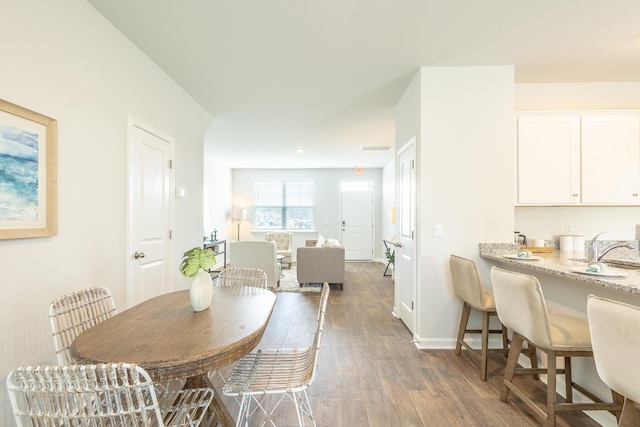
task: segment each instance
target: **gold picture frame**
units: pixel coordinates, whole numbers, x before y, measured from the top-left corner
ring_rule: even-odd
[[[53,236],[57,235],[57,120],[0,99],[0,239],[11,239]]]

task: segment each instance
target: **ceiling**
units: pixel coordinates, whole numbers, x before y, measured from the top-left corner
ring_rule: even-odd
[[[235,168],[382,167],[393,158],[393,151],[361,152],[360,146],[394,146],[394,107],[419,66],[515,65],[516,82],[640,81],[640,0],[485,0],[481,1],[465,0],[281,0],[259,1],[233,0],[86,0],[167,73],[213,116],[213,124],[204,141],[207,153],[215,153],[216,160]]]

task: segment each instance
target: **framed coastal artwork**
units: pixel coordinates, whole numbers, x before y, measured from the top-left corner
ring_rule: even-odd
[[[53,236],[57,234],[57,121],[43,115],[0,99],[0,239],[32,238],[36,237]]]

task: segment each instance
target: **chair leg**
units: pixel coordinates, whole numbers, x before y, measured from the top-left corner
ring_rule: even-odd
[[[530,359],[530,362],[532,369],[537,369],[538,365],[537,350],[535,346],[529,342],[527,342],[528,351],[528,355]],[[533,375],[533,379],[535,380],[539,380],[539,376],[537,373]]]
[[[455,351],[455,355],[460,355],[461,352],[462,342],[464,338],[467,327],[469,316],[470,316],[471,306],[465,302],[463,306],[459,327],[456,345]]]
[[[625,397],[612,389],[611,388],[612,402],[615,404],[617,404],[624,408],[625,401]],[[615,411],[614,414],[616,417],[617,422],[621,425],[622,413],[624,411],[620,410],[622,411]],[[640,408],[638,408],[638,423],[634,425],[636,426],[640,426]]]
[[[568,403],[572,403],[573,401],[572,373],[571,366],[571,358],[567,356],[564,357],[565,371],[565,401]]]
[[[296,414],[298,421],[298,423],[300,427],[304,427],[304,413],[302,408],[302,403],[300,399],[302,397],[296,392],[292,392],[293,396],[292,395],[293,398]]]
[[[520,352],[521,352],[523,341],[523,337],[514,332],[511,341],[511,345],[504,374],[504,381],[501,389],[500,398],[501,401],[506,402],[509,394],[509,390],[508,384],[512,383]]]
[[[555,351],[550,350],[548,351],[547,370],[547,412],[546,427],[555,427],[556,403],[556,375],[557,371],[556,364],[557,363]]]
[[[635,427],[640,426],[640,405],[637,403],[627,398],[624,403],[623,409],[620,418],[618,426],[621,427]]]
[[[486,381],[487,373],[487,359],[488,347],[489,325],[489,312],[483,310],[482,315],[482,335],[481,348],[480,377],[482,381]]]
[[[247,395],[243,395],[240,403],[240,407],[237,418],[236,423],[236,427],[240,427],[243,426],[248,427],[249,412],[250,406],[251,396]]]
[[[313,415],[312,409],[310,403],[306,389],[305,388],[302,392],[304,399],[304,401],[300,401],[303,403],[302,407],[307,414],[310,418],[312,422],[313,427],[317,427],[315,419]]]
[[[501,325],[502,333],[502,341],[503,349],[507,349],[509,348],[508,337],[508,331],[506,327],[507,326]]]

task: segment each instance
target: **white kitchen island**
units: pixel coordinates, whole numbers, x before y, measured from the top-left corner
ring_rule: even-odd
[[[587,263],[575,260],[585,258],[584,253],[561,252],[534,254],[537,259],[531,260],[512,259],[505,257],[517,252],[517,244],[484,243],[480,245],[480,257],[497,267],[535,276],[540,281],[548,307],[551,312],[560,312],[586,319],[587,295],[592,294],[640,306],[640,270],[626,269],[613,269],[612,272],[624,274],[624,277],[595,276],[573,272],[572,270],[585,270]],[[575,358],[572,365],[574,381],[590,390],[603,399],[610,399],[609,389],[598,377],[593,360],[588,358]],[[603,426],[616,426],[615,417],[603,411],[592,411],[588,414]],[[558,376],[557,392],[564,396],[564,377]],[[631,265],[640,264],[637,259],[626,258],[618,260]],[[587,401],[583,396],[575,393],[574,398],[576,402]],[[613,250],[603,261],[616,258]],[[628,325],[633,328],[640,332],[640,325]],[[529,359],[522,358],[521,362],[525,365]],[[619,355],[623,357],[637,357],[637,355]],[[511,395],[510,400],[515,398]]]

